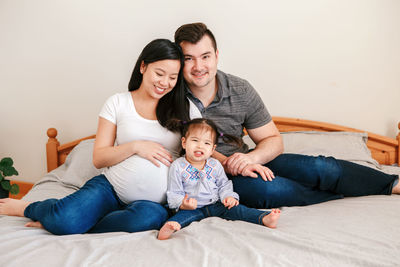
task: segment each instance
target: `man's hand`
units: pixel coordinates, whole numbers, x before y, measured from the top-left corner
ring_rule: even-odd
[[[180,207],[179,208],[179,209],[186,210],[195,210],[197,207],[197,200],[193,198],[188,198],[188,197],[187,193],[184,198]]]
[[[230,196],[224,199],[222,203],[223,203],[223,205],[229,209],[231,209],[233,207],[238,205],[239,203],[240,202],[236,199]]]
[[[241,174],[247,165],[250,164],[254,163],[252,159],[248,154],[240,153],[234,153],[234,154],[227,158],[222,162],[222,164],[227,172],[235,176]]]
[[[257,173],[261,176],[264,181],[272,181],[275,177],[272,171],[268,168],[260,164],[250,164],[246,166],[241,173],[242,176],[247,176],[249,177],[256,178],[258,177]]]

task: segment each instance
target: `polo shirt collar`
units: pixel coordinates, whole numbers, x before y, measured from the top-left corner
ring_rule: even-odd
[[[218,90],[217,94],[219,97],[221,99],[229,96],[229,88],[228,81],[226,78],[226,74],[223,72],[219,70],[218,70],[216,75],[218,86]]]
[[[217,77],[218,90],[216,95],[215,98],[211,104],[215,103],[219,103],[223,98],[229,97],[229,91],[228,80],[226,79],[226,75],[223,71],[217,70],[216,79]],[[194,95],[187,84],[185,84],[186,90],[187,91],[186,95],[191,99],[196,101],[197,102],[201,102]]]

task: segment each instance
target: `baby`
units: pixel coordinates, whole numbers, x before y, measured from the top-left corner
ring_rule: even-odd
[[[215,149],[218,138],[223,138],[231,142],[241,142],[237,138],[219,133],[216,126],[212,121],[202,118],[198,118],[182,124],[182,147],[185,155],[179,158],[173,162],[169,170],[167,195],[168,203],[170,209],[174,209],[178,212],[168,220],[159,231],[158,239],[163,240],[167,239],[175,232],[195,221],[199,221],[204,218],[212,216],[217,216],[229,220],[241,220],[252,223],[264,225],[270,228],[275,228],[280,216],[280,209],[274,209],[270,211],[262,211],[244,206],[239,204],[239,197],[237,193],[233,192],[233,187],[232,182],[228,179],[220,162],[211,157]]]

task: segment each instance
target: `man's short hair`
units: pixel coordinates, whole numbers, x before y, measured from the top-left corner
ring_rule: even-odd
[[[182,41],[186,41],[190,43],[195,44],[200,41],[203,37],[204,35],[208,35],[210,38],[215,51],[217,50],[217,46],[215,38],[213,34],[207,27],[204,23],[195,23],[185,24],[179,27],[176,31],[174,36],[175,42],[176,44],[180,45]]]

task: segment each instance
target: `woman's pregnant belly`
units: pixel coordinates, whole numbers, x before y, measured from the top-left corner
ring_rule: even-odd
[[[113,186],[118,196],[124,203],[128,204],[137,200],[148,200],[160,203],[166,203],[167,180],[169,167],[168,167],[161,163],[159,168],[149,161],[136,155],[134,155],[116,165],[112,166],[105,170],[104,174]]]

